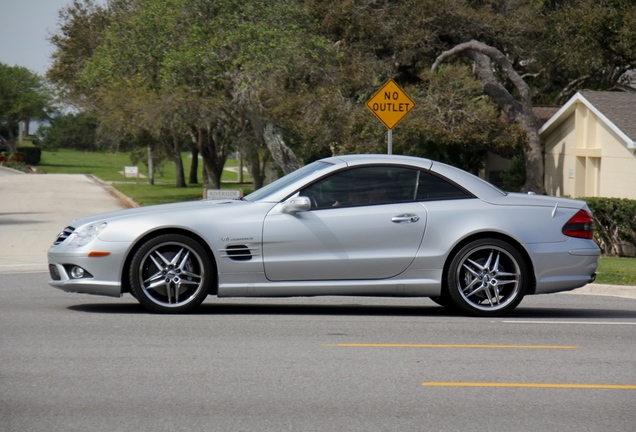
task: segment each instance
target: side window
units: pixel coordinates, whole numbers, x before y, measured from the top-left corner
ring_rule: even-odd
[[[456,186],[441,178],[427,172],[421,171],[420,173],[417,190],[417,201],[424,201],[441,200],[452,199],[458,199],[471,197],[465,192]]]
[[[388,166],[370,166],[372,167],[353,168],[338,172],[302,190],[299,195],[308,196],[312,203],[312,208],[345,207],[367,205],[376,205],[410,201],[414,201],[418,176],[418,171],[407,168]]]

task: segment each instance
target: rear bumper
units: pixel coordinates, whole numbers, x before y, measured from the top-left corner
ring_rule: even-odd
[[[572,290],[583,286],[595,280],[600,254],[600,250],[596,244],[590,241],[580,240],[567,241],[563,246],[571,246],[564,250],[555,250],[554,244],[547,244],[531,245],[530,249],[534,259],[536,283],[534,294],[541,294]],[[569,244],[581,242],[585,244]]]

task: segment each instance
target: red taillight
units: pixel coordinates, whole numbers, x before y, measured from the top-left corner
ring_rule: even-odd
[[[580,210],[565,224],[562,230],[563,234],[567,236],[580,238],[593,239],[593,228],[594,222],[591,214],[584,210]]]

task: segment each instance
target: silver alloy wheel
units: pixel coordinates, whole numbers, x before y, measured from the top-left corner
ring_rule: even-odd
[[[450,271],[450,293],[455,304],[463,310],[473,315],[484,316],[496,316],[508,312],[517,306],[525,294],[527,281],[525,264],[518,252],[507,243],[493,239],[473,242],[462,249],[454,259]]]
[[[177,235],[165,235],[151,240],[143,245],[132,260],[131,285],[133,295],[146,307],[154,311],[163,312],[180,312],[192,309],[200,304],[208,294],[209,263],[204,251],[198,243],[188,237]]]

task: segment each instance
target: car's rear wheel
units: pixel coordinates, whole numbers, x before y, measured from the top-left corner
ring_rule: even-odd
[[[451,262],[447,273],[448,289],[448,294],[458,309],[467,314],[474,316],[501,316],[513,310],[522,300],[526,292],[529,278],[526,264],[520,253],[508,243],[497,239],[481,239],[470,242],[460,249]]]
[[[201,304],[208,294],[212,277],[212,266],[205,250],[198,242],[189,237],[178,234],[164,234],[151,239],[142,244],[132,259],[129,276],[132,293],[144,307],[154,312],[167,313],[178,313],[189,312]]]

